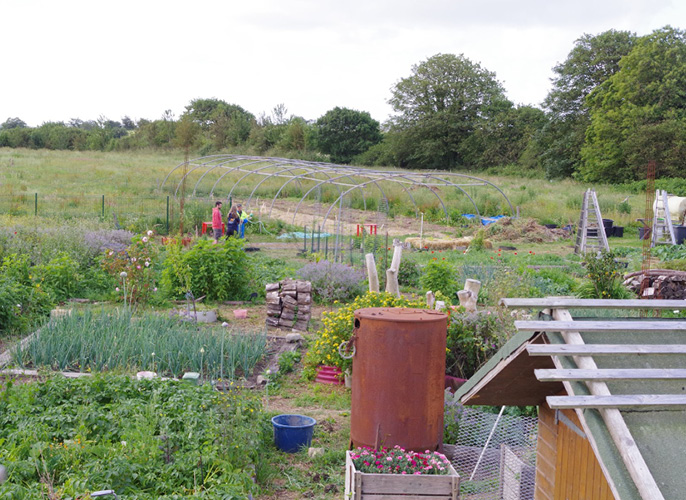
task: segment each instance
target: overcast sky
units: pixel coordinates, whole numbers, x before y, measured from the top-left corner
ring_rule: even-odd
[[[366,111],[382,123],[393,112],[387,102],[395,82],[411,74],[411,67],[438,53],[461,54],[495,74],[514,103],[538,105],[549,91],[553,65],[565,60],[576,39],[586,33],[597,34],[609,29],[630,30],[641,36],[666,25],[686,29],[686,1],[656,0],[323,0],[164,0],[121,0],[114,2],[91,0],[0,0],[2,19],[0,38],[2,49],[0,85],[0,123],[8,117],[19,117],[32,127],[48,121],[90,120],[102,116],[119,121],[122,117],[157,119],[170,109],[177,118],[192,99],[215,97],[241,106],[259,117],[282,102],[290,114],[314,120],[336,106]]]

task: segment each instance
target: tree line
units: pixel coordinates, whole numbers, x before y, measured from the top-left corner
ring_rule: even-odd
[[[280,156],[348,164],[446,170],[495,171],[616,183],[644,179],[647,162],[656,161],[658,177],[684,177],[686,158],[686,32],[667,26],[642,37],[628,31],[611,30],[595,35],[583,35],[574,44],[565,61],[555,66],[551,89],[540,108],[511,102],[494,73],[462,55],[437,54],[411,67],[411,74],[394,84],[389,101],[395,113],[382,125],[367,112],[337,107],[315,120],[289,115],[285,105],[279,104],[269,113],[257,117],[240,106],[215,98],[192,99],[178,119],[169,110],[159,119],[134,121],[127,117],[115,122],[104,117],[91,121],[49,122],[32,129],[18,118],[10,118],[0,125],[0,147],[117,151],[147,148],[185,148],[201,155],[217,152]]]

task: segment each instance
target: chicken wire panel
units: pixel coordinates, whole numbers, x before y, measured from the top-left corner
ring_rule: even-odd
[[[533,500],[535,477],[537,426],[537,418],[533,417],[498,415],[470,408],[464,408],[459,417],[459,429],[457,441],[453,448],[452,462],[461,479],[460,492],[462,500]]]

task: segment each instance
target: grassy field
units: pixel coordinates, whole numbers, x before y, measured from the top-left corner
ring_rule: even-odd
[[[48,215],[63,214],[68,217],[91,217],[112,220],[112,213],[123,219],[145,216],[158,219],[157,224],[163,223],[167,216],[167,195],[171,199],[169,208],[173,220],[179,209],[179,202],[174,196],[183,169],[178,169],[162,189],[164,178],[185,159],[179,152],[76,152],[1,148],[0,156],[0,213],[16,215]],[[596,190],[603,216],[622,226],[638,226],[636,219],[643,216],[645,201],[641,195],[632,195],[619,187],[608,185],[587,185],[571,180],[554,181],[513,177],[480,176],[500,187],[521,216],[534,218],[540,222],[564,225],[577,222],[584,191],[590,187]],[[209,174],[199,181],[204,170],[200,169],[191,174],[187,183],[188,203],[186,211],[198,211],[200,219],[209,213],[212,203],[208,196],[211,186],[220,178],[218,173]],[[494,189],[469,187],[465,190],[474,198],[480,211],[485,215],[510,214],[507,205]],[[410,190],[427,221],[441,222],[442,214],[437,197],[425,189]],[[389,185],[383,188],[391,206],[390,215],[415,215],[406,193],[398,186]],[[435,189],[440,193],[451,213],[474,212],[469,201],[454,188]],[[292,200],[294,205],[309,188],[311,184],[291,182],[279,196],[280,200]],[[270,201],[283,183],[283,179],[273,179],[260,185],[253,198]],[[308,197],[309,202],[327,207],[336,199],[337,192],[332,188],[312,192]],[[224,199],[243,174],[234,173],[225,177],[216,187],[214,196]],[[258,179],[246,178],[238,185],[233,194],[234,199],[248,198]],[[366,194],[368,209],[377,210],[379,191],[368,187]],[[361,196],[357,191],[345,202],[351,208],[362,208]],[[190,196],[197,182],[196,200]],[[259,213],[259,206],[253,206],[250,210]]]

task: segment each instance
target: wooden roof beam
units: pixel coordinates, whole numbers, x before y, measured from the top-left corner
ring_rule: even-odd
[[[582,345],[550,344],[532,344],[527,346],[527,351],[530,356],[581,356],[632,355],[639,355],[643,354],[658,355],[682,355],[686,354],[686,345],[668,345],[646,344],[617,345],[613,344],[586,344]]]
[[[565,298],[504,298],[500,300],[500,304],[509,308],[531,308],[574,309],[578,308],[591,309],[649,309],[672,310],[686,310],[686,300],[656,300],[634,299],[623,300],[621,299],[587,299]]]
[[[515,321],[515,327],[520,331],[543,332],[547,331],[554,332],[641,332],[652,332],[671,333],[686,332],[686,321],[611,321],[606,320],[580,321],[572,321],[570,315],[570,320],[566,321]]]
[[[600,396],[549,396],[546,398],[549,406],[553,409],[610,409],[633,408],[648,408],[653,409],[657,407],[663,408],[686,407],[686,395],[661,395],[648,394],[644,395],[622,395]]]
[[[686,380],[686,369],[535,369],[534,373],[537,379],[542,382],[571,381],[592,381],[629,380]]]

